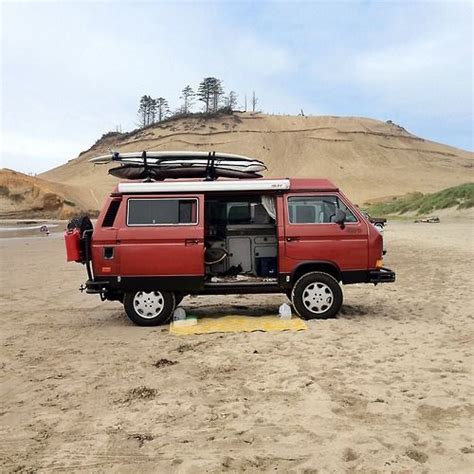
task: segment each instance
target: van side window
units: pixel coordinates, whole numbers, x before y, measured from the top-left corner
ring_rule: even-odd
[[[288,204],[289,221],[293,224],[317,224],[330,223],[334,222],[337,209],[340,209],[346,212],[346,222],[357,222],[356,217],[337,196],[302,196],[300,197],[288,197]]]
[[[121,202],[120,200],[112,200],[106,213],[102,224],[102,227],[112,227],[114,224],[115,219]]]
[[[159,198],[157,199],[128,199],[127,226],[177,225],[184,225],[197,224],[197,199],[181,199]]]

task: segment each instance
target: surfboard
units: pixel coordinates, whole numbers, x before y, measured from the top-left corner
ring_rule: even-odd
[[[208,178],[209,169],[205,166],[179,167],[164,168],[156,167],[146,167],[142,165],[128,164],[123,165],[109,170],[109,174],[122,179],[150,179],[157,180],[187,178]],[[244,179],[260,178],[263,176],[255,172],[247,172],[231,169],[215,167],[213,171],[215,179],[220,177]]]
[[[209,159],[182,159],[184,160],[175,159],[169,160],[167,159],[147,158],[147,166],[161,168],[159,169],[174,168],[201,167],[206,167],[209,163]],[[261,162],[257,160],[250,160],[246,161],[238,160],[226,160],[214,159],[213,166],[216,168],[224,168],[237,171],[248,172],[260,172],[266,170],[266,166]],[[141,158],[125,158],[119,162],[124,164],[140,166],[144,166],[144,160]]]
[[[98,156],[89,160],[93,164],[101,164],[120,163],[119,167],[110,169],[108,174],[124,179],[152,179],[157,180],[187,178],[203,178],[207,180],[213,180],[220,177],[233,178],[261,178],[260,172],[268,169],[263,162],[244,156],[225,153],[190,151],[153,151],[151,152],[139,152],[125,153],[113,152],[108,155]]]
[[[178,160],[182,161],[199,159],[207,161],[210,157],[211,153],[207,152],[191,151],[151,151],[146,153],[147,162],[151,163],[154,160],[164,161],[167,160]],[[96,164],[107,164],[115,161],[126,162],[130,159],[134,161],[140,159],[143,164],[143,152],[128,152],[126,153],[112,152],[109,154],[96,157],[90,159],[89,162]],[[252,162],[257,162],[264,166],[265,166],[263,162],[245,156],[233,154],[217,152],[212,152],[214,160],[218,160]]]
[[[220,177],[237,178],[257,178],[262,177],[259,173],[267,169],[262,161],[235,154],[208,152],[172,151],[164,151],[160,152],[135,152],[125,153],[113,152],[108,155],[104,155],[92,158],[88,161],[95,164],[102,164],[119,163],[120,166],[109,170],[109,174],[124,179],[153,179],[157,180],[187,178],[204,178],[211,181]]]

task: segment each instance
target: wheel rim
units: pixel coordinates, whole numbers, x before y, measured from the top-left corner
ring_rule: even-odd
[[[134,297],[133,302],[133,306],[137,314],[141,317],[145,319],[152,319],[160,315],[163,310],[164,306],[164,299],[162,293],[158,291],[152,292],[137,292]]]
[[[333,292],[329,286],[321,282],[313,282],[306,286],[302,294],[302,300],[305,307],[313,313],[320,314],[325,312],[330,309],[334,301],[334,297]]]

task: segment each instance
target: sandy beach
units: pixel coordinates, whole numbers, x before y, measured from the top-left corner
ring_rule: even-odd
[[[397,272],[396,284],[346,286],[343,310],[337,319],[308,322],[308,331],[170,336],[167,326],[149,329],[132,326],[119,303],[101,302],[98,297],[82,294],[77,290],[86,277],[83,266],[67,262],[60,232],[48,236],[0,239],[1,264],[0,401],[0,471],[5,472],[81,471],[86,472],[306,472],[472,472],[473,466],[473,271],[473,221],[443,219],[439,225],[391,221],[385,233],[388,247],[385,263]],[[274,314],[286,298],[282,295],[185,298],[183,306],[195,314]]]

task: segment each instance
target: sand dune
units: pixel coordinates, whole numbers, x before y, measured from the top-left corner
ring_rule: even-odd
[[[82,197],[84,191],[78,189],[74,186],[51,182],[38,177],[29,176],[12,170],[0,169],[0,218],[22,218],[35,217],[64,219],[90,208]]]
[[[89,208],[100,208],[100,204],[117,180],[107,175],[106,167],[90,165],[87,161],[90,157],[106,153],[111,149],[122,151],[161,150],[212,150],[242,154],[264,160],[269,169],[265,176],[272,177],[300,176],[329,177],[340,186],[352,200],[359,203],[376,198],[403,194],[414,191],[431,192],[465,182],[474,162],[472,153],[416,137],[397,125],[365,118],[343,117],[316,117],[276,116],[247,113],[238,113],[207,119],[195,117],[165,122],[130,134],[117,134],[98,141],[91,149],[65,164],[42,175],[44,179],[73,186],[81,192],[81,198]]]

